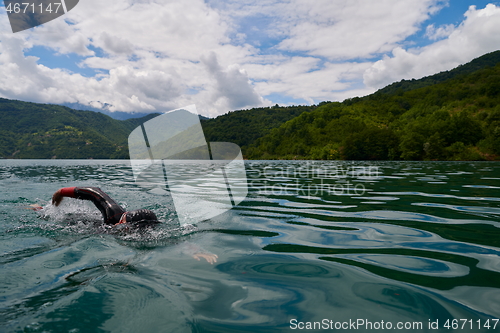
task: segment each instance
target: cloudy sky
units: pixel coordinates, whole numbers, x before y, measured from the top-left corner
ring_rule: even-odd
[[[316,104],[322,101],[340,101],[350,97],[367,95],[395,81],[421,77],[456,67],[486,53],[500,49],[500,1],[431,0],[202,0],[80,0],[79,4],[64,16],[29,30],[13,34],[4,7],[0,8],[0,97],[46,103],[78,103],[95,107],[106,107],[112,111],[141,112],[163,111],[194,104],[202,115],[213,116],[232,110],[271,105]]]

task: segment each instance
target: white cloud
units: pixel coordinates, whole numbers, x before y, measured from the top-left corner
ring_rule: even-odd
[[[199,55],[209,50],[220,47],[221,44],[229,42],[225,34],[227,28],[224,22],[220,20],[218,13],[210,8],[201,0],[187,0],[183,1],[163,0],[138,1],[126,0],[106,1],[88,0],[83,1],[68,14],[69,19],[74,23],[73,30],[84,32],[89,40],[96,38],[104,32],[116,39],[132,44],[134,49],[144,50],[157,53],[164,57],[167,57],[199,61]],[[107,46],[97,43],[98,47]],[[114,50],[105,48],[106,52]]]
[[[259,80],[255,84],[258,91],[263,95],[269,95],[275,93],[280,93],[298,99],[303,99],[313,104],[317,101],[332,100],[343,100],[345,95],[345,90],[350,90],[355,82],[361,77],[363,73],[371,64],[366,62],[358,63],[353,62],[339,63],[321,63],[320,59],[312,57],[300,57],[296,56],[286,60],[278,59],[273,63],[269,64],[255,64],[247,66],[248,70],[253,73],[255,79]]]
[[[12,34],[5,20],[0,21],[0,93],[3,97],[47,103],[79,102],[83,104],[108,105],[111,110],[130,111],[164,111],[195,103],[201,114],[215,115],[235,109],[274,104],[262,96],[279,95],[315,103],[324,100],[337,100],[370,93],[375,89],[403,78],[418,77],[453,67],[491,50],[498,49],[500,44],[498,8],[491,5],[480,11],[473,7],[467,12],[465,21],[457,27],[446,25],[436,27],[427,20],[449,2],[437,0],[344,0],[340,1],[322,0],[232,0],[207,2],[202,0],[117,0],[112,1],[84,0],[65,16],[34,29]],[[95,77],[86,77],[63,68],[57,63],[25,55],[34,46],[43,46],[61,55],[80,59],[77,65],[96,70]],[[436,41],[424,48],[405,48],[408,37],[426,27],[427,38]],[[392,54],[376,62],[383,54]]]
[[[372,57],[377,54],[389,51],[406,38],[416,32],[419,28],[419,24],[429,18],[429,14],[435,11],[440,2],[434,0],[406,1],[396,0],[366,1],[362,0],[338,1],[323,0],[319,1],[297,0],[290,10],[292,19],[288,21],[289,36],[280,43],[279,48],[291,51],[303,51],[310,55],[320,56],[335,60]]]
[[[285,2],[245,0],[225,2],[224,9],[237,22],[253,18],[257,21],[264,15],[272,18],[267,29],[271,37],[279,40],[278,44],[271,49],[271,54],[283,54],[281,56],[254,57],[251,64],[245,64],[252,79],[259,80],[255,85],[262,95],[278,93],[313,103],[322,100],[340,100],[358,93],[371,93],[374,89],[361,87],[363,72],[370,67],[371,63],[364,59],[375,57],[394,48],[419,29],[420,24],[441,8],[447,5],[447,1],[427,0],[423,1],[401,0],[367,1],[293,0]],[[287,57],[287,52],[296,53]]]
[[[399,46],[392,51],[392,57],[387,57],[377,62],[364,73],[364,81],[367,86],[375,88],[380,88],[395,81],[403,79],[419,78],[456,67],[486,53],[500,49],[500,7],[490,4],[483,9],[478,9],[472,5],[465,14],[465,20],[449,34],[447,38],[434,43],[422,48],[416,48],[405,50]]]
[[[133,111],[162,110],[184,106],[180,103],[192,103],[209,104],[208,96],[199,95],[197,99],[185,92],[194,87],[204,90],[211,79],[200,60],[202,55],[208,50],[216,52],[224,63],[238,63],[248,53],[244,47],[235,47],[229,44],[226,34],[227,26],[221,21],[218,13],[206,5],[202,0],[170,1],[142,1],[122,0],[110,1],[84,0],[63,18],[14,35],[7,31],[0,35],[2,54],[0,58],[0,66],[8,67],[0,79],[0,92],[4,97],[51,103],[76,102],[95,105],[110,104],[110,110]],[[24,51],[38,45],[50,48],[60,54],[74,54],[84,57],[79,65],[97,70],[102,73],[89,78],[57,68],[52,69],[37,63],[37,58],[24,56]],[[235,96],[229,96],[230,105],[235,105]]]
[[[455,30],[455,26],[453,24],[449,24],[443,25],[437,28],[435,28],[434,24],[430,24],[432,25],[427,26],[425,36],[429,38],[431,40],[437,40],[445,38],[449,36]]]
[[[107,50],[113,53],[118,53],[118,54],[122,53],[129,54],[133,53],[133,47],[132,43],[127,40],[117,36],[108,33],[104,31],[100,35],[98,39],[101,43],[100,42],[100,47],[105,50]]]
[[[271,56],[256,56],[244,65],[252,79],[256,80],[255,86],[262,96],[277,93],[313,103],[324,100],[342,100],[360,93],[369,94],[375,89],[362,87],[362,75],[372,64],[368,59],[392,50],[408,37],[418,31],[422,23],[446,5],[448,1],[429,0],[421,1],[406,0],[358,1],[303,0],[279,1],[235,0],[216,3],[233,21],[232,27],[237,30],[238,22],[261,21],[263,16],[268,17],[266,31],[270,38],[278,39],[278,44],[270,48]],[[252,35],[254,27],[250,26],[249,31],[242,31]]]
[[[28,30],[23,31],[14,35],[27,41],[32,45],[42,45],[53,49],[60,54],[70,54],[72,53],[83,56],[90,56],[95,53],[88,48],[91,43],[91,38],[75,27],[70,26],[69,24],[62,19],[57,19],[36,28],[32,31]]]
[[[222,108],[226,108],[227,111],[246,108],[244,107],[260,106],[264,104],[264,100],[255,90],[249,80],[247,73],[237,65],[232,65],[224,69],[219,64],[215,53],[211,53],[201,59],[206,66],[208,71],[215,81],[215,90],[212,94],[212,104],[217,105]]]

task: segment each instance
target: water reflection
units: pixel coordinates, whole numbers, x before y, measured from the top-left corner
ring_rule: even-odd
[[[0,323],[10,331],[109,331],[234,332],[249,331],[276,332],[290,329],[290,320],[310,321],[362,319],[374,321],[418,321],[426,324],[429,320],[463,318],[474,320],[500,317],[500,255],[499,208],[500,165],[488,163],[399,163],[268,161],[248,162],[249,193],[247,199],[231,211],[187,229],[175,225],[172,206],[165,202],[164,193],[140,189],[134,183],[130,167],[126,161],[39,161],[33,162],[7,161],[0,166],[0,185],[7,189],[0,197],[0,260],[1,290]],[[82,217],[93,215],[90,210],[68,205],[74,221],[68,224],[68,213],[59,219],[55,213],[42,218],[22,207],[34,202],[47,202],[54,190],[69,185],[100,186],[127,208],[152,208],[165,223],[158,228],[144,233],[111,233]],[[214,265],[197,261],[184,252],[184,244],[193,244],[220,257]],[[364,185],[364,193],[348,192],[358,184]],[[358,172],[369,166],[378,173],[372,175]]]

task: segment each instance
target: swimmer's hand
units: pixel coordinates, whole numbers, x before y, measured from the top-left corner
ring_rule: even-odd
[[[193,258],[199,261],[200,261],[200,258],[204,258],[208,263],[212,264],[216,262],[218,257],[216,254],[206,253],[195,253],[193,256]]]
[[[38,204],[32,204],[27,207],[25,208],[28,209],[36,211],[39,211],[43,209],[43,206],[42,206]]]
[[[63,198],[62,194],[60,189],[53,194],[52,200],[52,204],[56,206],[57,208],[61,202]]]

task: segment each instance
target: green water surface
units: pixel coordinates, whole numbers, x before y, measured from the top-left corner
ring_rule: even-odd
[[[500,328],[500,164],[485,162],[336,162],[246,161],[249,193],[240,205],[217,217],[191,226],[178,226],[173,204],[162,192],[141,187],[136,184],[128,161],[50,161],[2,160],[0,167],[0,332],[269,332],[318,331],[493,332]],[[158,228],[139,232],[114,231],[101,225],[99,212],[88,203],[67,198],[59,209],[51,208],[49,201],[53,191],[65,186],[99,186],[127,209],[146,208],[154,210],[163,222]],[[218,258],[214,264],[192,258],[195,253],[217,254]],[[38,213],[25,208],[34,202],[45,206],[44,211]]]

